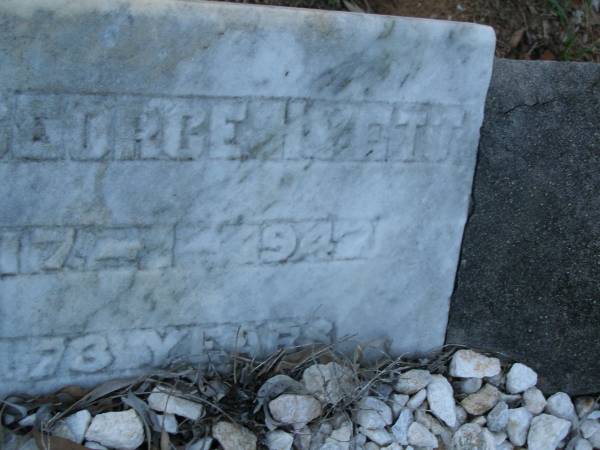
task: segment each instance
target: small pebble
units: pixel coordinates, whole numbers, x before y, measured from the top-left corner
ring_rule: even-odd
[[[575,408],[570,398],[566,393],[562,392],[558,392],[547,399],[547,402],[545,410],[548,413],[559,418],[565,419],[574,422],[578,420]]]
[[[415,410],[421,406],[425,400],[427,396],[427,392],[426,389],[422,389],[422,390],[413,395],[409,400],[406,405],[409,409],[414,410]]]
[[[213,426],[212,432],[212,436],[217,440],[224,450],[256,450],[257,438],[251,431],[241,426],[224,421],[221,421]]]
[[[494,386],[490,384],[486,384],[481,390],[476,393],[470,395],[461,401],[461,405],[469,414],[478,416],[484,414],[493,408],[497,404],[500,399],[500,391]]]
[[[392,422],[392,413],[391,409],[387,404],[375,397],[365,397],[358,402],[354,415],[354,421],[358,424],[368,429],[379,429],[391,424]]]
[[[186,399],[184,394],[180,392],[156,387],[152,392],[148,398],[148,403],[151,408],[157,411],[173,414],[193,420],[196,420],[203,416],[204,412],[204,408],[202,404]]]
[[[471,350],[459,350],[453,355],[449,369],[449,373],[451,376],[463,378],[477,378],[492,377],[500,373],[501,368],[499,359],[486,356]]]
[[[210,450],[212,446],[213,441],[213,437],[204,437],[197,440],[190,444],[186,447],[186,450]]]
[[[90,441],[87,441],[84,443],[84,447],[91,450],[109,450],[108,448],[102,445],[95,442]]]
[[[287,394],[283,394],[269,402],[269,410],[276,421],[287,425],[291,425],[296,429],[300,429],[308,423],[320,416],[322,412],[322,407],[320,402],[314,397],[309,395]]]
[[[574,437],[569,443],[566,448],[566,450],[593,450],[593,448],[591,444],[588,440],[578,437]]]
[[[584,418],[588,414],[593,411],[596,406],[596,401],[594,397],[584,396],[585,397],[580,397],[576,399],[574,403],[577,414],[579,418]]]
[[[413,422],[410,426],[408,430],[408,441],[410,445],[417,447],[434,448],[438,448],[438,442],[436,437],[424,426],[417,422]]]
[[[92,418],[91,413],[87,410],[82,410],[59,421],[56,425],[52,432],[53,435],[67,439],[78,444],[82,443],[85,437],[86,432],[91,422]]]
[[[522,407],[521,408],[509,409],[509,416],[506,431],[512,444],[519,447],[524,445],[526,441],[532,417],[531,413],[526,408]]]
[[[381,446],[388,445],[393,442],[394,438],[393,435],[383,428],[379,429],[369,429],[360,427],[359,431],[372,441]]]
[[[508,410],[508,405],[504,402],[500,402],[487,414],[487,426],[490,431],[495,432],[499,432],[503,431],[507,427],[509,415]]]
[[[506,377],[506,388],[509,393],[514,394],[521,393],[536,385],[538,377],[536,372],[524,364],[518,363],[513,364]]]
[[[302,381],[308,392],[312,394],[323,403],[336,404],[341,401],[344,397],[351,395],[355,388],[354,375],[352,370],[335,362],[331,362],[327,364],[315,364],[304,370],[302,377]]]
[[[390,401],[393,415],[394,419],[397,418],[402,410],[406,405],[410,397],[405,394],[392,394],[390,397]]]
[[[527,440],[528,450],[552,450],[556,449],[561,441],[568,435],[571,424],[568,420],[566,420],[546,414],[542,414],[533,418]]]
[[[265,437],[265,443],[269,450],[290,450],[292,447],[294,439],[293,435],[281,430],[275,430],[267,433]]]
[[[480,378],[467,378],[465,379],[461,379],[456,383],[456,387],[459,392],[465,394],[471,394],[477,392],[481,388],[483,380]]]
[[[408,408],[404,408],[400,413],[399,417],[391,428],[391,430],[395,438],[400,444],[404,445],[408,445],[408,429],[414,420],[412,411]]]
[[[430,371],[419,369],[413,369],[399,375],[394,388],[398,393],[405,394],[414,394],[423,389],[428,385],[432,378]]]
[[[432,413],[438,418],[447,424],[451,428],[456,425],[456,411],[453,390],[451,385],[446,378],[440,375],[433,375],[431,381],[427,387],[427,400]]]
[[[543,412],[545,408],[547,403],[545,398],[543,394],[538,388],[533,387],[526,390],[523,394],[524,405],[533,415],[537,415]]]
[[[494,438],[489,431],[476,424],[470,423],[462,426],[456,431],[452,439],[452,443],[451,450],[495,450],[496,446]]]
[[[127,450],[139,447],[144,441],[144,426],[134,409],[124,411],[103,413],[94,416],[85,434],[85,439],[89,441],[95,442],[107,447]]]

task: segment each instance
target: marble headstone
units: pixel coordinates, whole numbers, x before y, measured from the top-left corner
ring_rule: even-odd
[[[92,384],[108,378],[132,375],[179,358],[202,362],[233,350],[260,355],[276,348],[355,335],[354,342],[388,338],[393,352],[424,352],[443,344],[449,305],[467,212],[485,96],[491,75],[494,35],[491,29],[475,25],[376,16],[209,3],[161,1],[8,1],[0,3],[0,389],[0,393],[46,391],[67,383]]]

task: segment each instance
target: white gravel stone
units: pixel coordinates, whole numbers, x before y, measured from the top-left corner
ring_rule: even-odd
[[[500,399],[500,401],[503,401],[510,405],[508,406],[513,406],[517,404],[522,402],[522,395],[518,394],[508,394],[501,392]]]
[[[353,425],[351,421],[344,418],[339,425],[334,428],[331,433],[326,439],[324,445],[320,450],[350,450],[353,433]]]
[[[354,418],[354,422],[368,429],[377,429],[382,428],[392,423],[392,413],[391,409],[387,404],[375,397],[368,396],[361,399],[356,406]]]
[[[84,447],[91,450],[109,450],[108,448],[102,445],[95,442],[90,441],[87,441],[84,443]]]
[[[410,397],[405,394],[395,394],[391,394],[390,401],[389,400],[392,410],[394,420],[397,418],[402,410],[406,405]]]
[[[595,397],[585,396],[583,397],[579,397],[574,401],[576,411],[579,418],[583,418],[592,411],[593,411],[596,406],[596,402]]]
[[[438,418],[452,428],[456,425],[456,411],[452,387],[446,378],[440,375],[434,375],[427,388],[427,398],[431,412]]]
[[[500,400],[500,391],[494,386],[490,384],[486,384],[481,390],[476,393],[470,395],[461,401],[461,406],[470,414],[476,416],[482,415],[491,410]]]
[[[213,438],[217,440],[224,450],[255,450],[257,441],[256,436],[249,430],[241,426],[224,421],[221,421],[213,426],[212,433]]]
[[[331,404],[336,404],[344,398],[352,394],[355,388],[354,377],[352,370],[335,362],[331,362],[327,364],[316,364],[309,367],[303,372],[302,381],[307,391],[317,397],[321,402]]]
[[[500,373],[501,368],[499,359],[486,356],[471,350],[459,350],[454,354],[449,367],[449,374],[454,377],[467,378],[475,378],[492,377]]]
[[[290,450],[292,447],[294,439],[293,435],[284,431],[279,430],[275,430],[267,433],[265,437],[265,444],[269,450]]]
[[[487,414],[487,426],[490,431],[495,432],[499,432],[503,431],[507,427],[509,415],[508,410],[508,405],[504,402],[500,402]]]
[[[481,378],[467,378],[465,379],[461,379],[457,382],[455,384],[456,389],[461,393],[466,394],[471,394],[477,392],[482,387],[483,379]]]
[[[396,443],[393,443],[387,446],[381,447],[381,450],[402,450],[402,446]]]
[[[400,375],[394,387],[397,392],[403,394],[414,394],[427,387],[432,378],[431,372],[421,369],[412,369]]]
[[[397,442],[403,445],[408,445],[408,429],[414,420],[412,411],[408,408],[404,408],[400,413],[399,417],[391,428],[391,430]]]
[[[438,443],[437,439],[434,434],[429,431],[426,427],[421,424],[417,422],[413,422],[409,427],[408,432],[408,440],[409,444],[417,447],[434,448],[438,448]]]
[[[415,410],[421,406],[427,397],[427,391],[426,389],[422,389],[411,397],[407,403],[407,407],[412,410]]]
[[[169,414],[173,414],[193,420],[196,420],[203,416],[204,412],[204,407],[200,404],[183,398],[185,395],[181,392],[163,389],[157,386],[152,392],[148,398],[148,403],[151,408],[156,411],[164,412]]]
[[[496,445],[497,446],[504,442],[508,439],[508,435],[503,431],[499,431],[501,432],[491,432],[494,438],[494,441]]]
[[[504,384],[505,384],[505,375],[501,372],[499,372],[499,373],[493,376],[484,378],[484,381],[495,386],[499,388]]]
[[[574,423],[578,422],[578,418],[573,404],[570,397],[566,393],[562,392],[558,392],[547,399],[547,402],[545,410],[547,413],[560,418],[568,420]]]
[[[456,429],[465,423],[467,419],[467,413],[461,405],[456,405],[455,409],[456,411],[456,419],[457,423],[455,427],[452,427]]]
[[[524,407],[513,409],[509,409],[509,417],[506,431],[512,444],[518,447],[525,444],[532,418],[531,413]]]
[[[274,419],[278,422],[294,426],[294,428],[299,429],[321,415],[322,411],[322,405],[317,399],[310,395],[284,394],[269,402],[269,409]]]
[[[580,437],[574,437],[568,444],[566,448],[566,450],[593,450],[593,447],[589,441]]]
[[[536,372],[526,365],[519,363],[515,363],[508,372],[506,378],[506,388],[508,392],[514,394],[521,393],[534,386],[537,384],[538,376]]]
[[[144,427],[142,422],[134,410],[130,409],[125,411],[104,413],[94,416],[89,427],[85,435],[85,440],[96,442],[107,447],[126,450],[135,449],[144,442]]]
[[[380,446],[373,442],[369,442],[365,444],[364,449],[367,450],[379,450],[381,449]]]
[[[596,431],[595,433],[588,437],[588,439],[594,448],[599,449],[600,449],[600,431]]]
[[[513,450],[514,448],[514,446],[508,441],[506,441],[496,446],[496,450]]]
[[[589,438],[597,432],[600,432],[600,423],[596,420],[587,419],[582,422],[580,426],[580,431],[584,438]]]
[[[155,426],[155,430],[158,431],[164,428],[165,431],[170,434],[176,434],[178,431],[178,424],[174,414],[166,414],[162,415],[160,414],[156,414],[155,421],[156,421]]]
[[[61,437],[80,444],[83,442],[86,432],[91,422],[92,418],[91,413],[87,410],[82,410],[59,421],[51,433],[55,436]]]
[[[542,392],[537,388],[533,387],[528,389],[523,393],[523,397],[524,405],[533,415],[541,414],[546,406],[546,400]]]
[[[479,417],[475,417],[471,422],[480,426],[483,427],[487,424],[487,420],[485,416],[477,416]]]
[[[185,450],[210,450],[212,446],[214,439],[211,437],[204,437],[197,440],[188,446]]]
[[[495,450],[496,446],[494,438],[489,431],[484,429],[476,424],[470,423],[461,426],[455,433],[452,439],[451,450]]]
[[[369,439],[375,443],[380,446],[388,445],[393,442],[394,439],[392,434],[385,429],[381,428],[377,429],[369,429],[361,427],[359,431],[363,434]]]
[[[597,420],[595,419],[600,419],[600,410],[595,410],[597,411],[593,411],[586,416],[587,419],[592,419]]]
[[[547,414],[542,414],[533,418],[527,440],[528,450],[552,450],[556,449],[561,441],[568,435],[571,425],[569,421]]]

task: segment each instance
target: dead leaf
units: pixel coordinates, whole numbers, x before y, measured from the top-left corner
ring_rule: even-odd
[[[555,55],[552,51],[548,50],[545,50],[541,56],[540,59],[543,60],[556,60],[556,56]]]
[[[50,450],[90,450],[85,447],[72,441],[62,438],[56,436],[44,435],[37,431],[33,431],[33,435],[36,441],[37,445],[39,449]]]
[[[365,11],[353,2],[349,0],[343,0],[343,3],[347,10],[353,12],[364,13]]]
[[[163,450],[170,450],[170,438],[168,433],[163,429],[161,433],[160,444],[160,449]]]
[[[511,48],[515,48],[519,45],[522,40],[526,30],[526,28],[521,28],[513,33],[513,35],[512,35],[509,43]]]

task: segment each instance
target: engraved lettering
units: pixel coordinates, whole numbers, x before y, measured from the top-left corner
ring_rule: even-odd
[[[389,136],[389,129],[392,113],[392,108],[386,105],[374,105],[368,108],[361,108],[359,120],[357,122],[354,139],[357,144],[357,148],[355,150],[354,159],[359,160],[382,161],[386,159]]]
[[[204,152],[207,144],[206,141],[208,134],[208,117],[205,111],[198,109],[188,111],[170,119],[166,138],[167,142],[166,146],[169,156],[180,159],[198,159]],[[179,123],[179,128],[175,127],[170,123]],[[174,114],[180,113],[177,110]]]
[[[417,142],[422,134],[424,126],[426,125],[427,113],[403,108],[397,108],[394,113],[393,125],[391,129],[390,143],[388,149],[388,159],[393,161],[412,162],[417,162],[422,160],[423,155],[419,154]]]
[[[172,329],[161,333],[153,330],[148,332],[146,335],[145,344],[151,351],[153,356],[152,364],[156,366],[167,363],[173,355],[172,352],[175,350],[179,343],[185,340],[189,334],[187,330],[182,330]]]
[[[164,126],[164,120],[158,108],[147,112],[136,117],[134,121],[135,131],[135,138],[134,153],[141,159],[146,159],[159,158],[163,150],[164,138],[163,132]]]
[[[240,126],[247,116],[247,102],[236,100],[222,100],[214,104],[212,110],[210,128],[211,143],[210,152],[211,156],[216,158],[235,159],[241,158],[242,152],[239,139],[240,133]]]
[[[261,261],[267,263],[284,262],[291,258],[294,254],[298,245],[298,241],[294,227],[288,223],[272,223],[263,227],[261,231],[261,238],[260,257]]]
[[[106,113],[86,113],[83,117],[82,153],[78,159],[88,159],[92,160],[104,158],[111,150],[110,135],[111,137],[111,119]]]
[[[279,161],[290,160],[318,160],[332,163],[341,162],[418,163],[444,164],[460,150],[457,141],[465,128],[464,109],[457,106],[379,102],[356,102],[286,98],[164,97],[64,94],[17,94],[15,103],[14,146],[12,153],[8,153],[11,129],[7,129],[8,116],[2,113],[10,104],[0,96],[0,159],[6,154],[15,159],[62,159],[66,156],[74,160],[146,160],[253,159]]]
[[[76,372],[81,372],[90,373],[97,372],[110,366],[114,362],[114,357],[110,350],[108,341],[105,336],[99,335],[87,335],[73,339],[69,342],[65,359],[68,361],[69,369]]]
[[[294,228],[298,239],[297,249],[289,259],[295,262],[304,261],[310,261],[329,260],[333,252],[332,229],[332,222],[327,219],[322,221],[313,221],[299,222],[294,224]]]
[[[64,267],[67,258],[73,246],[75,233],[73,229],[69,228],[37,228],[31,230],[27,233],[23,243],[22,258],[21,264],[23,273],[32,273],[49,270],[58,270]]]
[[[65,126],[65,117],[62,104],[61,96],[55,95],[40,96],[30,95],[19,95],[17,99],[14,124],[15,130],[15,145],[13,149],[13,157],[20,159],[60,159],[64,158],[63,134]]]
[[[457,108],[444,108],[439,111],[429,113],[431,118],[430,121],[431,126],[427,128],[427,145],[425,145],[424,158],[430,162],[439,163],[447,160],[451,152],[456,150],[457,143],[455,139],[464,123],[465,115],[464,111]]]

